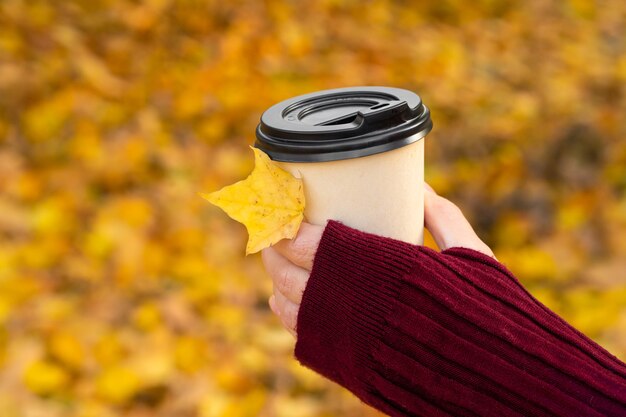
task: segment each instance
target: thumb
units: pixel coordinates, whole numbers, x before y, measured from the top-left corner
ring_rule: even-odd
[[[494,257],[492,250],[479,238],[459,208],[452,202],[436,194],[426,182],[424,186],[425,208],[424,216],[425,220],[425,226],[429,231],[440,249],[443,250],[453,247],[462,247],[472,249],[483,253],[489,256]]]

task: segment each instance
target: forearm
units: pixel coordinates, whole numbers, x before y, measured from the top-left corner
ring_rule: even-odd
[[[572,328],[529,295],[512,275],[496,261],[475,251],[453,248],[442,253],[355,231],[335,222],[330,222],[322,238],[300,309],[296,355],[302,363],[348,388],[366,402],[391,415],[510,416],[617,416],[626,414],[626,368],[620,361]]]

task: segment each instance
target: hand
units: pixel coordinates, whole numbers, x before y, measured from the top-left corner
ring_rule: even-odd
[[[281,320],[284,327],[295,337],[298,312],[304,290],[310,275],[316,250],[325,227],[303,223],[296,237],[290,240],[284,239],[273,246],[262,251],[262,256],[265,267],[273,282],[274,293],[269,300],[270,308]],[[444,250],[453,247],[463,247],[475,250],[494,257],[493,252],[476,234],[471,226],[458,207],[447,199],[437,195],[429,185],[425,183],[425,226],[429,231],[440,249]]]

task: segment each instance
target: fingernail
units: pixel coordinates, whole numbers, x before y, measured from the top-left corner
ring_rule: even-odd
[[[429,191],[435,194],[437,193],[435,191],[428,183],[424,182],[424,188]]]
[[[271,296],[270,297],[268,302],[270,307],[270,308],[275,315],[280,316],[276,308],[275,301],[275,296],[273,295]]]

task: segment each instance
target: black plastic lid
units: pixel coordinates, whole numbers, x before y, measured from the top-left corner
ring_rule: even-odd
[[[410,144],[424,137],[432,128],[429,109],[424,105],[418,95],[408,90],[388,87],[373,87],[354,87],[326,90],[291,98],[269,108],[262,116],[256,131],[257,140],[254,145],[269,155],[273,160],[289,162],[320,162],[355,158],[388,151]]]

